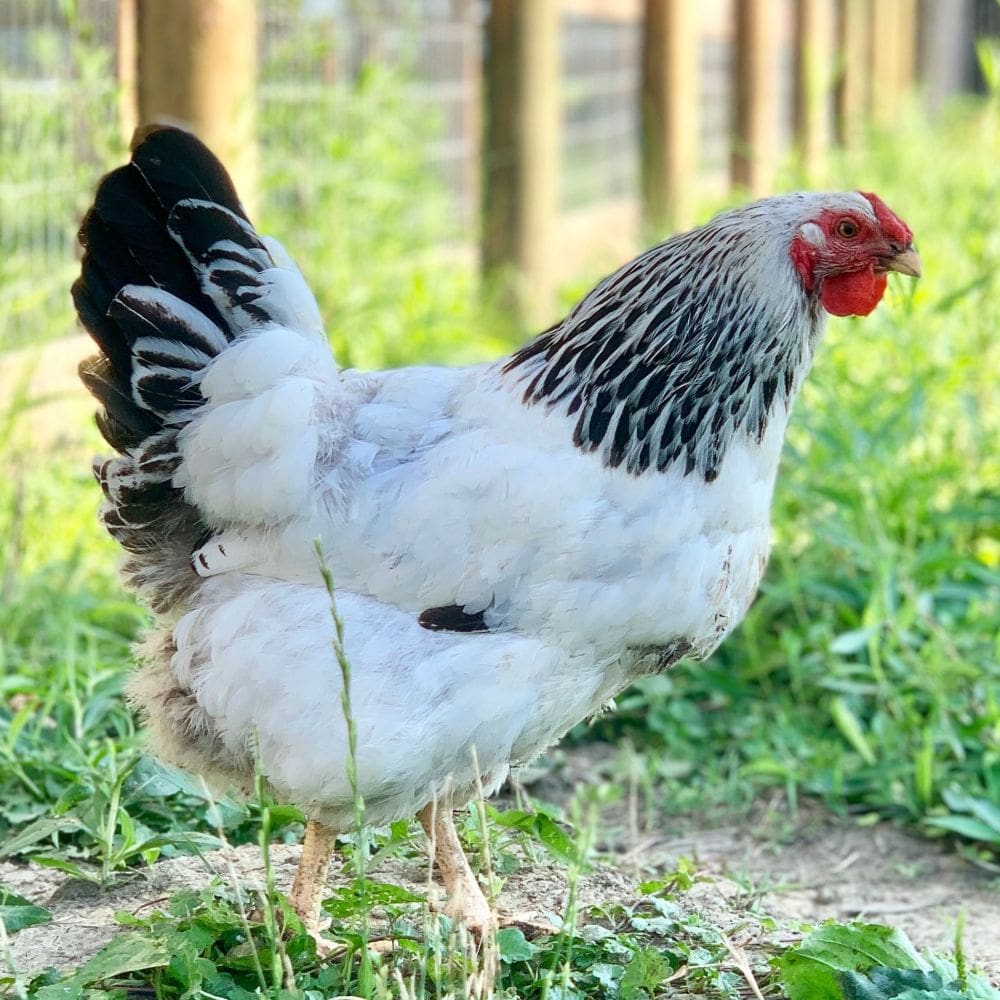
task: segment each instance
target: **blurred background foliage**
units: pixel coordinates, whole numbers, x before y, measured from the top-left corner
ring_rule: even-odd
[[[995,44],[984,42],[978,52],[988,93],[952,99],[930,116],[920,101],[903,101],[891,125],[864,129],[864,141],[830,153],[823,167],[826,185],[876,191],[913,226],[926,271],[921,283],[892,283],[885,304],[866,320],[834,320],[794,417],[776,496],[774,554],[761,595],[743,626],[710,661],[644,680],[620,699],[619,710],[572,735],[596,747],[597,795],[637,774],[652,818],[692,811],[721,815],[752,808],[762,789],[778,789],[794,808],[803,795],[818,796],[835,810],[868,812],[959,834],[976,851],[1000,850],[1000,424],[998,323],[1000,82]],[[137,771],[142,742],[120,695],[130,647],[145,618],[115,580],[118,552],[96,522],[97,497],[85,457],[101,445],[82,415],[50,405],[45,365],[80,348],[55,340],[73,331],[67,288],[74,276],[73,231],[99,173],[123,155],[113,48],[99,18],[66,2],[39,28],[0,31],[8,53],[0,80],[0,331],[3,398],[0,402],[0,723],[0,839],[11,853],[45,852],[58,863],[117,858],[123,863],[183,848],[149,841],[156,832],[215,829],[221,815],[191,783],[179,788]],[[264,46],[258,112],[260,221],[298,259],[319,299],[336,352],[343,363],[370,368],[420,362],[464,363],[496,356],[533,332],[483,286],[471,245],[476,233],[452,175],[428,162],[427,147],[448,134],[448,109],[414,85],[419,45],[399,59],[360,59],[350,72],[306,89],[281,84],[310,63],[319,75],[330,50],[306,25]],[[694,197],[697,219],[744,196],[709,184]],[[814,183],[790,148],[774,183],[783,190]],[[220,819],[234,840],[252,835],[251,813],[229,803]],[[602,272],[595,263],[560,288],[561,305],[569,306]],[[30,349],[50,341],[57,345],[41,358]],[[411,22],[398,37],[422,37]]]

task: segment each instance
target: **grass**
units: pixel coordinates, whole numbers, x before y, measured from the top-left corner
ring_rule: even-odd
[[[984,165],[997,142],[995,118],[971,116],[938,123],[932,134],[916,119],[864,155],[836,163],[834,182],[875,188],[913,224],[927,275],[917,286],[894,283],[885,306],[866,319],[833,323],[792,422],[776,495],[774,556],[760,597],[740,630],[707,665],[694,664],[639,684],[601,728],[602,735],[627,733],[649,753],[649,767],[682,769],[680,780],[665,780],[666,795],[682,809],[705,797],[737,805],[764,787],[779,785],[794,804],[801,793],[821,796],[836,810],[869,810],[923,824],[950,810],[944,792],[954,786],[979,803],[1000,802],[1000,670],[996,630],[1000,588],[1000,455],[1000,413],[992,374],[998,366],[998,177]],[[926,148],[931,137],[951,150],[945,172],[898,150]],[[719,755],[691,751],[718,745]],[[1000,847],[993,833],[980,839]]]
[[[607,797],[635,788],[652,823],[680,814],[740,815],[778,789],[793,810],[807,796],[842,814],[889,816],[929,836],[948,836],[981,862],[994,863],[1000,844],[1000,670],[996,612],[1000,602],[1000,404],[996,398],[1000,183],[995,174],[999,112],[995,102],[957,109],[931,125],[914,115],[860,153],[833,162],[830,184],[874,189],[915,228],[927,276],[917,285],[894,283],[884,306],[864,321],[834,322],[793,420],[775,504],[775,551],[761,595],[740,631],[710,660],[643,681],[620,699],[619,711],[575,732],[572,740],[613,742]],[[141,755],[141,738],[120,696],[130,645],[144,619],[114,578],[118,551],[97,529],[93,480],[77,460],[30,454],[20,431],[34,413],[14,405],[3,424],[4,477],[0,489],[0,845],[4,853],[106,887],[157,859],[299,836],[303,816],[258,794],[250,803],[214,799],[197,780],[162,769]],[[267,228],[282,235],[319,287],[340,359],[367,366],[431,360],[467,361],[505,350],[511,329],[478,301],[471,271],[436,263],[431,250],[448,236],[442,197],[407,144],[426,123],[407,121],[393,78],[374,74],[361,80],[362,109],[335,133],[314,127],[332,108],[312,105],[299,134],[325,137],[305,154],[266,160]],[[396,923],[405,943],[395,957],[371,961],[359,947],[336,963],[321,963],[269,878],[250,895],[220,883],[176,896],[159,912],[124,917],[121,938],[68,980],[6,981],[0,988],[40,997],[107,996],[148,989],[156,996],[467,996],[481,957],[462,945],[445,919],[428,916],[419,891],[374,881],[361,841],[344,845],[358,877],[325,904],[340,938],[360,944],[373,907]],[[756,959],[748,978],[726,935],[682,908],[695,876],[684,864],[651,882],[631,903],[557,914],[558,933],[533,942],[511,928],[496,941],[498,989],[507,997],[658,996],[665,980],[711,996],[734,996],[753,979],[769,994],[807,998],[853,974],[855,996],[991,996],[964,972],[960,951],[950,965],[918,955],[904,940],[870,928],[818,929],[771,967]],[[497,880],[543,858],[562,866],[571,886],[594,861],[591,815],[599,796],[584,787],[564,812],[532,805],[491,815],[484,829],[473,810],[462,831],[472,850],[488,847]],[[375,859],[417,857],[420,840],[406,823],[372,833],[369,849]],[[46,917],[8,892],[0,902],[7,933]],[[888,982],[857,957],[878,940],[882,965],[910,972]],[[4,260],[1,285],[17,292],[16,261]]]

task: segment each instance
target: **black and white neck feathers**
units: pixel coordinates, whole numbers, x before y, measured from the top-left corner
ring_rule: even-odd
[[[682,461],[684,474],[696,473],[709,483],[715,479],[730,441],[739,433],[760,441],[776,404],[787,408],[809,366],[824,316],[818,303],[805,292],[787,256],[791,238],[813,195],[771,199],[718,217],[704,227],[674,237],[653,248],[599,283],[563,320],[512,355],[503,373],[524,383],[523,402],[561,408],[574,419],[573,440],[578,448],[600,452],[606,466],[623,468],[634,475],[666,469]]]

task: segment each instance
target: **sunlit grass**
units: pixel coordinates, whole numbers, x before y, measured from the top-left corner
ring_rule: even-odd
[[[761,596],[740,631],[707,664],[688,664],[642,683],[621,699],[619,712],[573,738],[631,741],[611,781],[639,786],[650,816],[709,808],[716,814],[749,808],[763,789],[781,788],[793,807],[808,794],[834,808],[898,818],[930,834],[957,833],[976,851],[1000,847],[985,804],[1000,802],[1000,672],[997,630],[1000,595],[1000,438],[998,278],[1000,181],[995,171],[997,110],[978,104],[930,124],[916,116],[862,152],[831,163],[830,186],[875,190],[913,226],[926,270],[921,283],[893,282],[884,305],[866,320],[833,322],[794,416],[775,502],[775,552]],[[80,877],[104,884],[122,870],[161,856],[189,852],[223,837],[234,844],[255,841],[264,814],[276,837],[299,830],[299,812],[266,802],[213,802],[198,782],[166,778],[141,757],[141,737],[120,696],[130,645],[145,617],[116,581],[117,550],[96,524],[98,492],[80,453],[30,454],[24,429],[38,414],[15,403],[2,422],[0,504],[0,842],[16,857],[42,856]],[[265,215],[267,228],[284,238],[318,288],[340,357],[368,366],[487,357],[504,350],[510,326],[478,300],[473,273],[412,254],[443,236],[432,212],[441,195],[393,132],[352,151],[343,139],[314,153],[329,168],[269,178],[282,193]],[[520,996],[540,996],[566,979],[597,997],[613,960],[609,945],[568,935],[536,948],[508,936],[503,981]],[[232,901],[215,889],[185,899],[170,919],[153,917],[135,933],[207,927],[216,936],[196,955],[188,936],[184,954],[239,979],[226,948],[241,921]],[[655,916],[682,942],[685,931],[647,900],[641,913],[609,916],[627,953],[613,974],[654,977],[661,969],[645,948],[668,954],[670,969],[688,960],[680,944],[672,953],[634,924]],[[574,841],[552,820],[521,819],[525,842],[575,865]],[[323,977],[302,942],[302,989],[356,989],[351,972]],[[375,850],[414,851],[405,824],[375,837]],[[369,995],[405,996],[386,970]],[[432,211],[401,216],[400,203],[417,193]],[[386,186],[354,184],[377,167],[386,171]],[[433,982],[434,959],[423,954],[423,982]],[[513,852],[500,844],[492,851],[501,863]],[[715,938],[707,959],[726,954]]]
[[[1000,794],[1000,668],[997,653],[1000,499],[1000,403],[994,379],[1000,360],[997,272],[1000,250],[996,213],[1000,184],[991,163],[996,113],[979,108],[937,123],[933,130],[916,118],[890,138],[875,139],[868,153],[836,161],[834,185],[875,190],[912,225],[926,267],[920,283],[894,281],[882,307],[866,319],[834,321],[794,414],[776,494],[774,553],[763,591],[744,625],[707,665],[691,664],[669,676],[642,681],[610,728],[637,727],[634,739],[660,758],[689,762],[688,772],[669,796],[681,808],[703,794],[743,804],[760,785],[783,785],[793,803],[800,791],[818,793],[836,808],[868,808],[914,820],[941,809],[941,791],[953,783],[994,802]],[[950,150],[939,165],[904,152],[936,145]]]
[[[902,135],[874,143],[871,153],[837,162],[838,182],[875,189],[909,221],[917,234],[927,276],[917,285],[894,282],[884,305],[866,320],[834,321],[794,416],[776,498],[774,555],[762,595],[742,628],[708,664],[693,664],[645,682],[621,700],[621,713],[602,724],[598,734],[628,730],[652,771],[683,776],[666,782],[675,807],[707,799],[743,806],[762,783],[822,794],[835,807],[860,805],[916,820],[942,808],[941,790],[955,782],[978,796],[1000,793],[1000,718],[996,640],[1000,410],[993,373],[1000,369],[996,280],[1000,236],[986,208],[997,203],[997,182],[988,164],[991,115],[979,107],[935,126],[915,120]],[[0,533],[5,540],[1,578],[6,598],[1,609],[4,696],[61,701],[67,662],[80,663],[88,684],[96,671],[114,688],[142,614],[120,591],[114,576],[118,553],[96,524],[97,497],[86,465],[75,454],[72,465],[55,453],[44,463],[24,454],[7,462],[11,473],[0,487]],[[22,771],[37,763],[31,741],[58,757],[56,739],[29,720],[18,733]],[[487,350],[495,325],[485,313],[479,328],[440,330],[436,354],[447,355],[451,336]],[[894,151],[926,145],[929,134],[952,150],[934,186],[932,165]],[[112,699],[103,720],[89,709],[94,731],[128,732],[122,706]],[[31,805],[7,805],[9,824],[44,806],[46,793]],[[461,288],[451,314],[474,315],[472,289]],[[3,444],[9,457],[20,453],[17,421]],[[421,341],[406,356],[392,348],[394,361],[420,360]],[[13,781],[6,803],[22,802],[23,782]],[[34,411],[24,410],[18,422],[34,420]]]

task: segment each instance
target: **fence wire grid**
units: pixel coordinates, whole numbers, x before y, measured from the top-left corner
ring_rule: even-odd
[[[259,55],[256,114],[260,159],[262,221],[281,235],[296,227],[308,253],[310,226],[338,224],[329,214],[351,205],[352,189],[373,198],[395,225],[385,227],[385,257],[437,245],[476,247],[481,199],[482,65],[487,0],[257,0]],[[118,42],[120,12],[117,0],[5,0],[0,7],[0,346],[39,343],[74,330],[68,291],[76,266],[75,230],[99,176],[125,156]],[[607,203],[633,203],[638,201],[639,171],[641,4],[636,0],[579,3],[563,0],[560,17],[561,110],[559,210],[563,216]],[[699,60],[700,181],[725,178],[730,151],[734,0],[701,0]],[[782,81],[774,113],[784,142],[791,134],[794,0],[776,0],[782,26],[773,50]],[[353,226],[366,222],[347,213]]]

